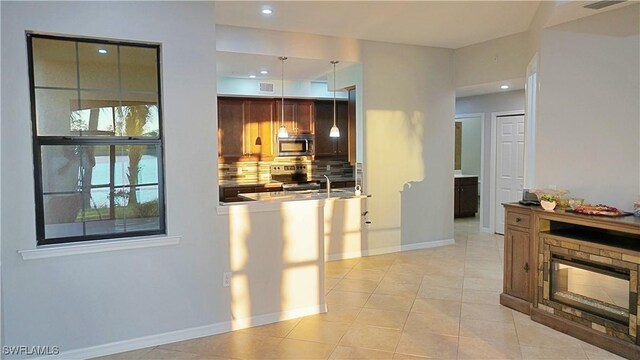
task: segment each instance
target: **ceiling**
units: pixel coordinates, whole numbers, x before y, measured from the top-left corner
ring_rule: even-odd
[[[540,1],[259,1],[217,1],[216,6],[216,24],[324,35],[378,41],[455,49],[528,30]],[[272,15],[262,15],[260,10],[267,7],[273,10]]]
[[[315,34],[358,39],[454,49],[526,31],[529,27],[541,1],[451,1],[216,1],[216,24],[273,30]],[[281,65],[277,57],[249,54],[218,52],[218,77],[248,78],[252,73],[260,80],[279,80],[281,75]],[[309,80],[324,81],[332,68],[328,60],[289,59],[285,63],[285,80]],[[626,1],[597,11],[584,9],[584,5],[595,1],[556,1],[553,15],[546,26],[557,25],[601,12],[636,4],[636,1]],[[486,84],[482,84],[456,89],[456,96],[460,97],[515,90],[524,88],[524,78]],[[619,25],[608,28],[608,32],[625,33],[630,26]],[[265,16],[260,11],[267,8],[274,12]],[[593,31],[587,19],[580,23]],[[341,63],[337,65],[338,70],[351,64]],[[269,74],[263,75],[258,72],[263,69],[269,70]],[[501,90],[500,85],[510,85],[509,90]],[[637,30],[637,21],[630,27]]]
[[[255,75],[257,80],[280,80],[282,75],[282,65],[278,57],[252,54],[217,51],[217,73],[218,77],[243,78],[246,79],[250,75]],[[285,80],[314,81],[327,81],[326,74],[333,70],[333,65],[327,60],[293,58],[289,58],[284,62]],[[336,70],[340,70],[355,63],[341,61],[336,66]],[[268,74],[261,74],[260,70],[267,70]]]

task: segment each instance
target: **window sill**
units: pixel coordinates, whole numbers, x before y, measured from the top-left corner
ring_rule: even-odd
[[[163,237],[140,238],[125,240],[117,240],[97,241],[85,244],[81,243],[77,243],[57,245],[47,245],[35,249],[21,250],[17,250],[24,260],[32,260],[56,257],[85,254],[124,250],[128,250],[154,247],[175,245],[179,244],[181,240],[181,236],[161,236]]]

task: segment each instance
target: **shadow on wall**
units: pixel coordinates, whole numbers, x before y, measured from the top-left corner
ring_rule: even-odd
[[[409,183],[416,184],[425,180],[425,162],[423,154],[423,148],[425,115],[421,112],[408,113],[401,111],[379,110],[369,110],[367,114],[365,141],[366,183],[367,189],[373,196],[368,203],[372,224],[368,232],[368,238],[367,249],[386,248],[398,248],[402,243],[402,230],[406,221],[403,210],[411,212],[411,208],[405,208],[402,204],[407,196],[421,196],[420,192],[412,194],[410,190],[405,189],[405,185]]]
[[[230,313],[232,330],[240,329],[293,318],[318,312],[319,306],[325,304],[324,290],[323,221],[322,208],[315,202],[290,202],[281,204],[280,208],[272,211],[250,212],[248,206],[236,205],[229,207],[230,269],[232,273],[230,292]]]

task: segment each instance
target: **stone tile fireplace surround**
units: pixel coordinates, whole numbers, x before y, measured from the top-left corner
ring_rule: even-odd
[[[640,307],[638,300],[638,268],[640,264],[640,257],[626,250],[565,238],[561,240],[551,235],[540,235],[542,246],[539,254],[540,264],[538,271],[538,281],[537,288],[539,301],[537,308],[603,333],[634,344],[638,344],[637,314]],[[554,292],[552,288],[553,273],[564,271],[564,275],[558,277],[565,279],[556,281],[571,282],[569,271],[574,269],[559,269],[559,264],[553,259],[570,260],[565,263],[580,265],[585,265],[592,270],[581,270],[590,272],[591,277],[614,270],[622,276],[627,275],[626,285],[628,293],[626,304],[617,303],[621,306],[613,306],[597,297],[580,294],[564,284],[562,293],[573,295],[574,301],[567,300],[563,301],[562,296],[554,298]],[[600,291],[607,296],[605,279],[600,279],[599,284],[603,286],[603,290],[596,288],[597,282],[593,286],[580,284],[585,290]],[[617,310],[621,312],[626,312],[626,316],[622,315],[615,321],[615,314],[606,315]]]

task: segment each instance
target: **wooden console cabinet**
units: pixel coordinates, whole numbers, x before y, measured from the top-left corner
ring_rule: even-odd
[[[523,313],[530,314],[534,296],[535,272],[533,257],[534,251],[534,243],[532,233],[532,224],[533,218],[531,208],[517,204],[503,204],[505,208],[504,261],[503,292],[500,297],[500,303]]]
[[[502,204],[505,208],[504,259],[504,275],[503,292],[500,296],[500,304],[530,315],[532,320],[627,358],[640,360],[640,295],[640,219],[632,216],[618,217],[586,216],[562,210],[545,211],[538,207],[528,207],[517,204]],[[554,274],[568,274],[559,264],[567,264],[593,273],[589,279],[582,272],[580,280],[590,279],[600,285],[602,281],[598,274],[618,274],[619,278],[628,281],[628,307],[623,302],[608,306],[606,301],[598,303],[598,295],[589,295],[589,290],[582,295],[580,286],[563,290],[562,285],[554,285],[554,280],[563,285],[564,278],[557,279]],[[610,314],[621,314],[619,318],[612,318]],[[581,297],[587,302],[572,301]]]

